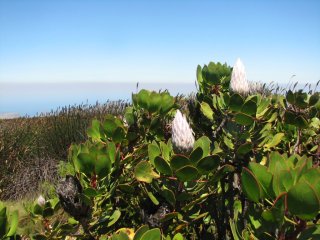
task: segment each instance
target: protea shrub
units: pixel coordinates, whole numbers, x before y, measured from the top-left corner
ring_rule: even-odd
[[[172,122],[172,142],[173,148],[176,153],[183,154],[187,154],[191,152],[193,148],[195,140],[194,138],[194,134],[185,116],[178,110],[177,111],[173,121]]]

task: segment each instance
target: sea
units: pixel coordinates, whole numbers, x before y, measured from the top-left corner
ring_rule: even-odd
[[[158,91],[168,90],[172,96],[180,94],[187,95],[197,91],[195,83],[143,83],[123,82],[119,83],[113,82],[97,82],[93,83],[85,82],[69,82],[67,83],[0,83],[0,118],[11,118],[27,116],[31,117],[52,111],[54,111],[62,107],[72,105],[89,104],[104,103],[108,101],[114,101],[121,100],[130,102],[131,100],[132,93],[136,93],[143,89]]]

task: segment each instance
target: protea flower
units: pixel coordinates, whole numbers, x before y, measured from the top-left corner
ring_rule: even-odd
[[[241,95],[245,95],[249,94],[250,90],[249,84],[247,80],[245,69],[243,64],[239,58],[238,58],[233,68],[232,73],[230,84],[230,90]]]
[[[178,110],[177,110],[176,114],[172,123],[172,142],[173,148],[176,153],[187,154],[191,152],[193,148],[195,140],[193,134],[193,132],[188,123],[185,116]]]
[[[42,207],[44,206],[46,201],[44,197],[41,195],[37,198],[37,204]]]

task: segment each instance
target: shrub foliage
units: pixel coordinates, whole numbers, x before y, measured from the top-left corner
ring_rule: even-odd
[[[320,171],[319,166],[320,144],[320,108],[319,93],[288,90],[284,96],[261,88],[256,92],[251,89],[246,93],[229,90],[231,78],[232,69],[225,64],[211,63],[197,69],[198,91],[194,99],[189,101],[188,111],[184,111],[196,138],[190,152],[180,152],[172,139],[171,123],[178,109],[183,111],[179,102],[166,91],[156,92],[144,90],[132,95],[132,105],[127,107],[123,117],[108,115],[102,120],[93,120],[87,131],[88,138],[85,142],[72,145],[69,150],[68,158],[74,169],[75,174],[66,176],[57,186],[57,198],[47,199],[43,205],[35,202],[30,212],[34,220],[42,223],[42,228],[31,236],[34,239],[62,239],[67,236],[79,239],[143,240],[222,239],[316,239],[320,233],[319,221],[320,201]],[[15,220],[6,225],[6,211],[0,210],[0,233],[0,238],[12,238]],[[56,218],[63,212],[68,213],[68,219]]]

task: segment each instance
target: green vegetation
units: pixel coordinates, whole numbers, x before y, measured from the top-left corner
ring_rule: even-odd
[[[44,181],[55,182],[57,177],[57,165],[61,160],[66,161],[68,149],[72,143],[80,143],[86,140],[86,130],[94,118],[102,120],[106,114],[122,115],[128,103],[121,101],[115,102],[108,102],[104,104],[72,106],[62,108],[47,114],[43,114],[36,117],[28,117],[4,120],[0,120],[0,199],[5,200],[14,200],[32,196],[37,192],[41,190],[41,186]]]
[[[288,91],[284,94],[279,94],[261,85],[244,84],[243,72],[232,73],[232,69],[225,64],[211,63],[197,69],[198,92],[194,98],[174,98],[166,91],[160,93],[144,90],[132,95],[132,104],[123,111],[123,115],[107,114],[102,118],[93,120],[86,132],[87,137],[75,142],[68,150],[68,164],[63,164],[59,171],[65,177],[55,184],[55,192],[32,203],[26,210],[36,227],[27,233],[16,232],[17,213],[0,210],[0,239],[14,239],[26,234],[32,239],[63,239],[67,236],[79,239],[141,240],[226,239],[317,239],[320,235],[319,217],[320,209],[320,107],[319,92]],[[236,66],[237,71],[245,71],[242,66]],[[232,92],[229,87],[233,80],[232,86]]]

